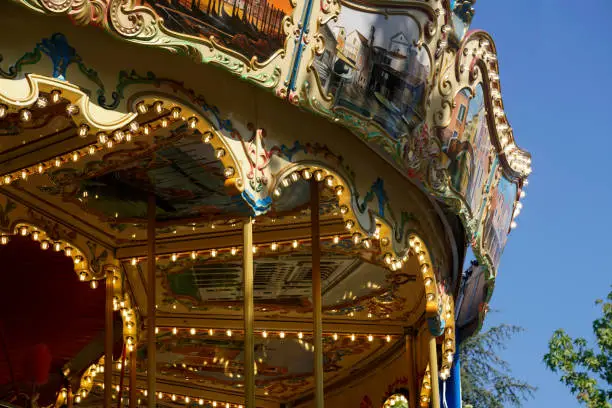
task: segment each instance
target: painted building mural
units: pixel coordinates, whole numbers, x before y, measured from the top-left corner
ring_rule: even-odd
[[[482,210],[481,204],[486,196],[490,177],[495,161],[495,151],[492,144],[486,117],[487,113],[484,104],[484,94],[482,84],[477,84],[474,94],[469,88],[462,89],[455,97],[455,106],[452,113],[450,125],[441,132],[443,150],[449,158],[449,171],[451,175],[453,188],[463,196],[476,219],[480,219]]]
[[[422,104],[430,71],[430,62],[426,51],[414,45],[419,37],[419,27],[415,20],[407,16],[387,16],[355,10],[344,4],[337,21],[331,21],[321,28],[320,33],[324,38],[325,50],[314,62],[324,93],[334,95],[334,109],[344,109],[373,120],[395,139],[407,133],[423,120],[423,108]]]
[[[292,7],[289,0],[139,0],[140,4],[152,7],[164,21],[164,25],[169,29],[178,33],[204,38],[214,38],[215,42],[225,47],[238,51],[249,59],[253,56],[257,57],[260,62],[266,60],[283,47],[284,37],[282,26],[284,17],[292,12]]]
[[[483,245],[486,253],[488,253],[496,270],[499,265],[500,261],[507,239],[511,224],[513,213],[518,191],[516,185],[502,176],[499,181],[492,190],[490,195],[487,214],[484,222],[483,235]]]

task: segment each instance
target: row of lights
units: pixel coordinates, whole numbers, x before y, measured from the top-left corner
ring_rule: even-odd
[[[243,335],[244,331],[240,330],[224,329],[218,329],[216,330],[211,328],[207,329],[186,328],[170,327],[155,327],[155,334],[171,333],[173,335],[189,334],[193,336],[200,334],[206,334],[209,336],[222,336],[231,337],[237,335]],[[341,339],[347,339],[352,342],[360,339],[364,339],[368,342],[372,342],[376,339],[380,339],[386,342],[391,342],[394,336],[388,335],[377,335],[369,334],[365,335],[359,334],[341,334],[329,332],[322,335],[325,337],[330,338],[334,341]],[[312,333],[297,331],[279,331],[257,330],[253,334],[265,339],[270,338],[277,338],[282,339],[294,337],[300,340],[306,337],[312,337]]]
[[[60,240],[50,240],[46,232],[40,230],[33,226],[25,224],[18,224],[15,228],[15,234],[24,237],[30,237],[33,241],[40,242],[41,249],[46,250],[51,249],[56,252],[62,252],[66,256],[72,258],[77,273],[80,281],[85,281],[90,280],[90,286],[94,289],[98,287],[98,282],[100,278],[95,278],[89,271],[87,259],[81,251],[68,243]],[[128,349],[131,351],[135,345],[134,336],[136,336],[136,316],[135,312],[129,305],[129,299],[125,300],[120,300],[119,296],[114,296],[113,301],[114,311],[120,310],[124,321],[124,335]],[[118,275],[113,273],[113,282],[117,293],[121,292],[121,283]],[[0,244],[5,245],[9,242],[9,235],[0,235]]]
[[[213,400],[178,394],[158,392],[156,396],[158,400],[162,400],[166,399],[174,402],[211,407],[224,408],[243,408],[243,404],[238,404]],[[87,389],[81,388],[74,398],[74,402],[77,404],[81,403],[90,393]],[[62,389],[60,392],[60,403],[64,403],[67,401],[68,393],[66,389]],[[117,393],[124,391],[129,391],[130,387],[126,386],[122,390],[118,384],[113,388]],[[144,397],[148,397],[148,392],[146,389],[137,387],[137,389]],[[104,384],[100,382],[96,382],[94,385],[98,386],[100,389],[104,389]],[[117,398],[117,394],[113,394],[113,399]],[[139,406],[142,402],[139,397],[138,402]]]
[[[423,247],[424,246],[419,239],[415,237],[411,237],[409,240],[409,245],[417,258],[422,275],[425,289],[426,305],[426,311],[431,314],[435,314],[438,313],[439,307],[439,299],[437,299],[437,289],[436,278],[433,270],[430,266]]]
[[[450,376],[450,370],[452,366],[455,350],[455,335],[454,328],[455,330],[454,317],[454,308],[451,296],[446,296],[444,308],[445,328],[442,345],[442,361],[440,373],[439,375],[442,380],[447,380]]]
[[[90,279],[90,286],[94,289],[98,287],[98,280],[88,272],[89,269],[87,259],[81,251],[67,243],[59,240],[50,240],[45,232],[26,224],[18,224],[15,228],[15,233],[21,236],[25,237],[29,236],[33,241],[40,242],[41,249],[45,250],[52,249],[56,252],[63,252],[65,256],[72,258],[79,277],[80,282]],[[124,322],[124,335],[128,349],[131,351],[135,345],[134,337],[136,334],[136,316],[135,312],[129,305],[129,299],[125,300],[120,300],[119,296],[113,296],[113,306],[115,311],[121,311]],[[117,293],[121,292],[120,280],[118,274],[113,274],[113,282]],[[7,234],[0,236],[0,244],[6,245],[9,242]]]
[[[335,176],[327,170],[322,168],[305,168],[290,173],[286,176],[280,179],[272,193],[277,197],[281,197],[283,188],[287,188],[292,184],[302,179],[307,180],[314,179],[333,191],[338,198],[339,204],[340,212],[345,218],[344,225],[346,230],[352,233],[351,238],[354,245],[361,246],[366,249],[372,248],[375,240],[379,242],[382,249],[390,245],[390,239],[386,236],[381,237],[382,224],[377,224],[374,233],[370,235],[361,231],[357,222],[349,217],[350,209],[350,202],[351,198],[349,189],[343,186],[341,181],[337,181]],[[384,253],[383,258],[385,265],[393,271],[401,269],[408,258],[407,252],[404,256],[394,256],[390,253]]]
[[[131,142],[133,138],[139,135],[150,136],[157,128],[165,128],[174,122],[181,120],[186,121],[190,129],[197,129],[198,119],[194,116],[182,117],[182,108],[175,106],[170,109],[169,113],[153,122],[141,126],[134,120],[125,128],[110,132],[97,132],[97,142],[88,146],[20,170],[16,172],[2,176],[2,182],[7,185],[17,180],[25,180],[33,174],[43,174],[50,169],[61,167],[65,164],[75,162],[88,155],[93,155],[104,148],[111,149],[116,145],[126,142]],[[77,131],[78,137],[87,138],[92,130],[88,124],[80,124]],[[165,109],[161,100],[153,103],[152,108],[157,114],[162,115]],[[70,104],[65,108],[68,115],[73,116],[79,113],[79,109],[76,105]],[[19,117],[25,122],[31,120],[32,114],[30,110],[22,109]],[[146,113],[150,110],[144,102],[138,102],[137,110],[141,115]],[[234,167],[225,167],[224,174],[226,178],[234,177],[235,172]],[[47,100],[44,96],[40,96],[35,104],[38,108],[46,106]],[[202,138],[203,142],[210,143],[214,136],[211,132],[206,132]],[[217,148],[215,152],[216,158],[221,159],[226,153],[224,148]],[[59,101],[61,97],[60,91],[52,91],[52,101]],[[4,104],[4,108],[5,116],[8,109]],[[3,109],[0,105],[0,114]]]
[[[430,399],[431,391],[431,381],[432,381],[431,377],[429,363],[426,369],[425,375],[423,379],[420,395],[420,404],[421,408],[429,408]]]
[[[48,97],[44,95],[39,96],[30,108],[22,108],[17,111],[20,120],[25,123],[29,122],[33,118],[32,107],[43,109],[47,107],[50,103],[57,104],[62,100],[61,91],[57,90],[53,90]],[[66,108],[66,113],[71,116],[79,113],[79,108],[75,105],[70,104]],[[4,104],[0,104],[0,119],[4,119],[9,113],[9,107]]]
[[[189,258],[195,261],[202,257],[215,258],[224,254],[228,254],[234,256],[238,255],[241,251],[242,247],[238,246],[223,248],[219,248],[203,251],[195,251],[178,252],[157,256],[155,260],[166,259],[176,262],[184,258]],[[253,254],[259,253],[262,249],[267,248],[273,252],[280,252],[284,250],[297,250],[312,240],[289,240],[285,241],[273,242],[269,244],[254,245],[252,249]],[[335,236],[322,237],[321,241],[325,240],[330,241],[334,244],[338,244],[343,240],[349,238],[345,236],[333,235]],[[142,262],[146,261],[146,257],[134,257],[130,259],[130,265],[135,266]]]
[[[501,86],[498,71],[497,58],[495,54],[489,51],[491,49],[489,40],[483,39],[479,41],[479,46],[481,50],[481,58],[488,65],[491,72],[488,73],[488,78],[491,84],[491,95],[494,107],[493,112],[496,124],[497,132],[500,136],[500,141],[502,150],[508,159],[510,167],[524,176],[528,175],[532,172],[531,163],[531,157],[517,147],[514,141],[513,133],[504,112],[501,91]]]
[[[75,267],[78,271],[79,276],[79,280],[84,281],[89,278],[87,260],[81,251],[73,247],[69,244],[60,240],[51,240],[44,231],[39,230],[35,227],[25,224],[18,224],[15,228],[15,234],[24,237],[30,237],[33,241],[40,242],[41,249],[46,250],[51,249],[56,252],[63,252],[65,256],[72,258]],[[0,245],[5,245],[9,243],[10,239],[9,235],[2,234],[0,237]]]

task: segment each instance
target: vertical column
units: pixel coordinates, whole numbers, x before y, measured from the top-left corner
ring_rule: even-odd
[[[113,308],[114,286],[114,273],[112,268],[108,268],[106,271],[105,286],[105,325],[104,348],[104,353],[105,357],[104,364],[104,407],[111,407],[112,401],[112,391],[113,353]]]
[[[254,319],[253,278],[254,274],[253,269],[253,237],[253,228],[252,219],[250,216],[245,222],[243,228],[243,285],[244,305],[244,328],[245,334],[244,341],[245,397],[245,408],[255,408],[255,384],[254,361],[254,335],[253,331]]]
[[[156,337],[155,333],[156,321],[156,258],[155,250],[156,210],[156,198],[154,194],[150,192],[148,202],[148,213],[147,236],[148,241],[147,262],[147,292],[148,296],[147,303],[147,378],[148,400],[148,407],[156,407]]]
[[[320,255],[319,194],[318,182],[311,178],[311,229],[312,251],[312,287],[314,330],[314,357],[315,401],[315,408],[324,408],[323,358],[322,337],[322,313]]]
[[[431,399],[433,408],[440,408],[440,396],[439,385],[438,364],[436,342],[436,337],[432,335],[429,341],[429,360],[431,379],[432,392]]]
[[[130,358],[130,368],[129,370],[130,376],[129,385],[130,383],[129,394],[129,408],[136,408],[137,398],[136,372],[136,360],[137,362],[136,347],[130,352],[129,360]]]

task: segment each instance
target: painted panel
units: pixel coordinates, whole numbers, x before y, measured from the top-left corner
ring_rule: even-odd
[[[267,60],[277,51],[283,48],[285,36],[283,30],[283,19],[292,12],[293,8],[288,0],[138,0],[139,5],[150,7],[164,20],[164,26],[172,31],[192,37],[209,39],[222,47],[234,50],[248,57],[254,57],[260,62]]]
[[[331,20],[320,29],[319,33],[323,36],[325,49],[313,62],[319,76],[323,93],[333,97],[333,109],[346,110],[363,117],[372,119],[394,138],[407,134],[416,124],[422,121],[424,114],[423,100],[427,81],[431,68],[428,54],[424,48],[416,45],[420,37],[420,29],[416,20],[404,15],[398,15],[386,17],[376,13],[354,9],[345,4],[337,20]]]
[[[518,190],[517,185],[513,183],[503,176],[501,176],[498,183],[492,189],[487,207],[488,211],[485,218],[482,234],[482,244],[484,251],[488,254],[495,271],[499,265],[502,254],[507,241],[508,234],[510,230],[515,205],[517,198]]]
[[[482,215],[482,205],[485,198],[496,155],[492,142],[486,117],[487,113],[484,102],[484,94],[482,85],[478,83],[473,94],[469,88],[465,88],[458,92],[454,100],[455,104],[451,117],[451,124],[441,132],[442,151],[448,156],[448,167],[452,188],[464,198],[475,220],[480,220]]]

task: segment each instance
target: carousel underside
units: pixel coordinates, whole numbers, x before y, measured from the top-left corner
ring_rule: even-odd
[[[384,9],[361,4],[322,2],[320,9],[311,2],[216,2],[205,7],[201,2],[96,1],[64,2],[30,0],[0,5],[0,94],[0,301],[1,309],[0,399],[22,406],[99,406],[316,407],[440,407],[438,381],[458,381],[454,374],[455,326],[476,327],[482,322],[507,234],[518,213],[531,158],[516,146],[499,98],[499,84],[488,34],[466,34],[468,23],[453,20],[456,38],[449,43],[447,14],[460,13],[460,4],[389,3],[391,32],[378,20]],[[467,246],[471,245],[487,276],[464,303],[461,269]],[[359,13],[369,16],[351,32]],[[377,36],[391,42],[386,51]],[[371,26],[370,39],[361,33]],[[309,42],[309,28],[317,33]]]

